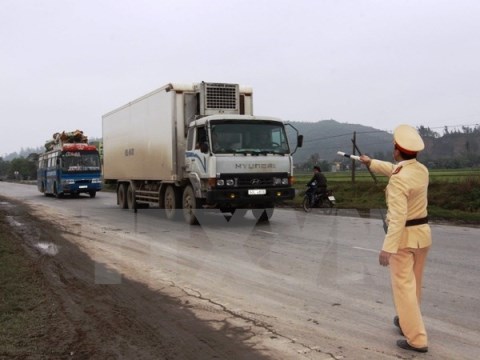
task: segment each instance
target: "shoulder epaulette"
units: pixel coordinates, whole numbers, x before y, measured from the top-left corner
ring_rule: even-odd
[[[398,166],[392,173],[392,175],[398,174],[401,170],[403,167],[404,166]]]

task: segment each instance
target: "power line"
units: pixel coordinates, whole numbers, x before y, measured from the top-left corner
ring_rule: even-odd
[[[340,134],[312,139],[306,139],[305,138],[304,143],[308,143],[316,141],[326,140],[345,136],[350,136],[352,135],[354,131],[351,132],[342,134]],[[480,124],[459,124],[457,125],[449,125],[434,127],[425,127],[432,130],[435,129],[456,128],[461,127],[467,127],[480,126]],[[390,134],[394,131],[390,130],[370,130],[368,131],[356,131],[357,134],[362,134],[383,133],[390,133]]]
[[[441,129],[450,128],[467,127],[480,126],[480,124],[476,123],[478,124],[468,124],[452,125],[448,125],[435,127],[429,128],[431,129]],[[426,127],[428,128],[430,127]]]
[[[359,145],[363,147],[367,147],[382,145],[392,144],[392,141],[385,141],[383,142],[378,142],[365,144],[361,144],[359,141]],[[338,150],[338,145],[331,145],[327,146],[321,146],[318,151],[324,152],[328,152],[330,150]]]
[[[330,139],[335,138],[346,136],[350,136],[353,134],[353,130],[352,132],[341,134],[324,137],[320,138],[304,140],[304,143],[322,140],[326,140]],[[369,131],[356,131],[357,134],[380,133],[384,133],[387,131],[381,130],[371,130]]]

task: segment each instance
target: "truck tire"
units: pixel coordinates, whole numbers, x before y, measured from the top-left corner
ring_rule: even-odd
[[[132,184],[129,184],[127,189],[126,196],[127,205],[128,209],[134,209],[136,208],[136,204],[135,193]]]
[[[163,204],[164,202],[164,208],[166,217],[170,220],[174,220],[177,216],[178,214],[178,210],[180,207],[180,198],[179,193],[176,188],[172,185],[168,185],[165,191],[164,198]]]
[[[197,200],[193,189],[191,185],[187,185],[183,192],[182,201],[183,215],[186,223],[190,225],[194,225],[198,224],[198,209],[199,205]]]
[[[265,209],[252,209],[252,212],[257,222],[268,222],[273,215],[274,208],[267,208]]]
[[[90,191],[89,194],[90,198],[95,198],[96,196],[96,191]]]
[[[127,188],[126,190],[127,184],[123,183],[120,183],[117,189],[117,202],[121,209],[126,209],[128,208],[127,199]]]

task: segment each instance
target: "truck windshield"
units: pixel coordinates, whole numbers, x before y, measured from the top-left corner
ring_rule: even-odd
[[[61,157],[62,159],[62,172],[96,172],[100,171],[100,161],[99,157],[98,152],[94,151],[73,151],[69,152],[63,152]]]
[[[277,154],[282,155],[289,154],[289,147],[284,127],[282,123],[271,121],[254,120],[252,121],[212,121],[210,129],[211,138],[210,145],[213,153],[221,154],[226,153]]]

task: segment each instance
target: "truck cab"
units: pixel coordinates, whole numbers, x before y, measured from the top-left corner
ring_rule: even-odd
[[[234,212],[238,209],[274,209],[274,204],[295,197],[293,186],[293,167],[290,147],[286,133],[284,122],[277,118],[246,115],[211,115],[192,122],[189,127],[187,138],[187,148],[185,162],[186,176],[190,178],[197,198],[203,199],[204,204],[210,207],[217,207],[226,212]],[[272,211],[267,212],[271,215]]]

